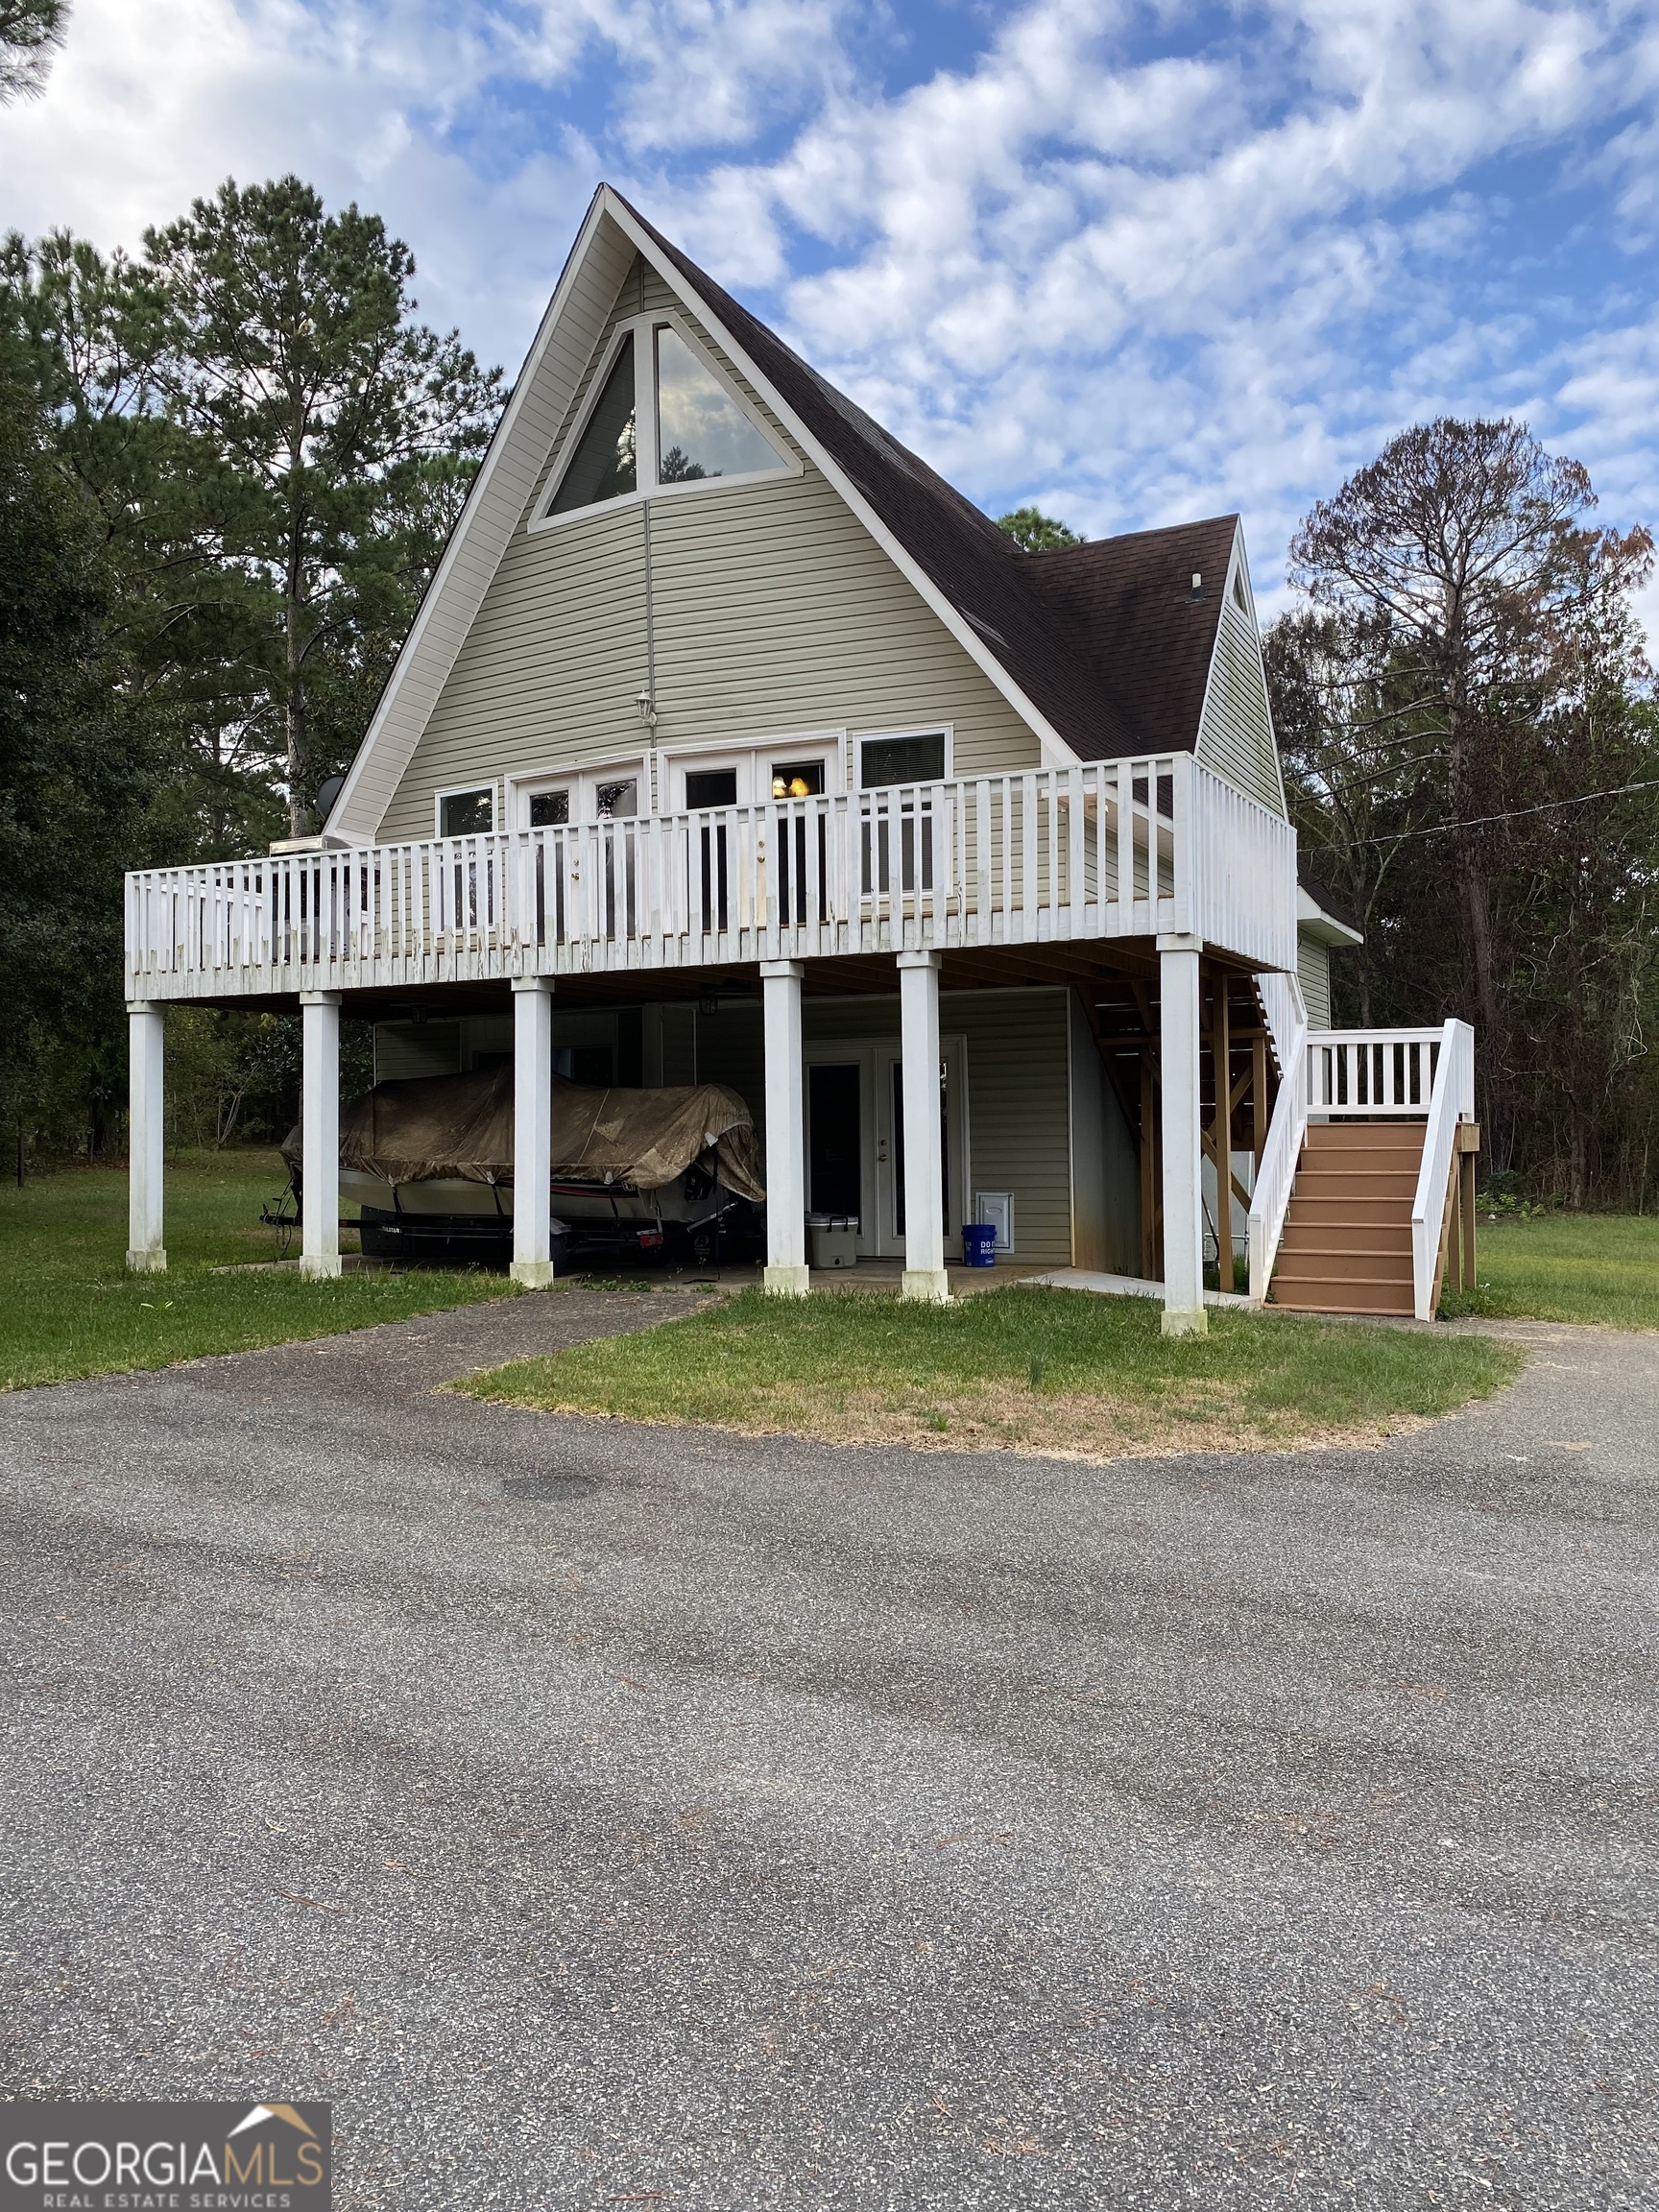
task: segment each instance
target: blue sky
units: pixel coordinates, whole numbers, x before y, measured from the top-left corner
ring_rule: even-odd
[[[1101,0],[853,7],[840,0],[76,0],[68,46],[43,100],[0,113],[0,218],[33,232],[61,222],[113,247],[220,181],[299,170],[331,198],[374,206],[417,251],[423,311],[516,369],[595,181],[608,178],[824,369],[992,512],[1032,497],[1093,535],[1241,508],[1263,598],[1276,604],[1295,519],[1402,425],[1438,411],[1516,413],[1592,469],[1607,520],[1658,519],[1659,5],[1519,0],[1276,0],[1234,8]]]

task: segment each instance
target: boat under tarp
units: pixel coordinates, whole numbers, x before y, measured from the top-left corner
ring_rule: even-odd
[[[555,1076],[552,1082],[551,1181],[653,1192],[674,1183],[707,1156],[723,1190],[756,1203],[764,1201],[758,1145],[749,1107],[734,1090],[712,1084],[639,1089],[587,1087]],[[391,1186],[455,1181],[510,1189],[514,1181],[515,1081],[511,1062],[470,1073],[383,1081],[341,1108],[340,1164]],[[282,1143],[283,1157],[294,1169],[301,1165],[301,1130],[297,1126]]]

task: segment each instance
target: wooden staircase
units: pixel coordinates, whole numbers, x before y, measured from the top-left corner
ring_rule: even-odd
[[[1271,1298],[1280,1307],[1297,1310],[1410,1315],[1413,1311],[1412,1210],[1422,1161],[1427,1122],[1407,1119],[1310,1122],[1299,1160],[1272,1279]]]

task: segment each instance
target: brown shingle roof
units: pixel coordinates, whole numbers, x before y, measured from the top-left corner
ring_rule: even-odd
[[[1044,608],[1078,638],[1091,666],[1141,748],[1157,751],[1193,748],[1238,517],[1228,516],[1169,528],[1135,533],[1029,557],[1025,570]],[[1194,574],[1204,579],[1198,594],[1191,588]]]
[[[1095,758],[1194,748],[1237,519],[1231,517],[1128,535],[1054,552],[1028,554],[981,511],[823,377],[632,208],[640,227],[866,499],[882,523],[979,637],[1021,691],[1079,757]],[[1193,571],[1205,577],[1201,597],[1190,591]]]

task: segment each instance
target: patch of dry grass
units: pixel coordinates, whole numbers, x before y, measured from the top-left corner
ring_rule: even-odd
[[[716,1426],[750,1434],[788,1433],[852,1444],[895,1444],[948,1451],[1009,1450],[1103,1462],[1137,1454],[1377,1444],[1511,1379],[1521,1360],[1513,1346],[1479,1338],[1217,1312],[1204,1340],[1166,1341],[1151,1303],[1012,1287],[941,1310],[860,1292],[776,1302],[750,1292],[637,1335],[612,1338],[470,1377],[453,1387],[516,1405],[661,1424]]]

